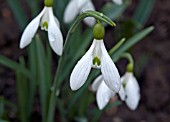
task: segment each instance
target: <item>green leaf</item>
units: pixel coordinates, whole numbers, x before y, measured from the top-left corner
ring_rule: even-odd
[[[8,122],[10,121],[0,119],[0,122]]]
[[[38,14],[39,11],[40,13],[40,9],[39,2],[38,0],[26,0],[26,1],[28,4],[31,10],[32,15],[34,16]]]
[[[37,75],[38,70],[37,70],[38,68],[37,53],[35,53],[36,51],[36,43],[34,38],[32,42],[29,46],[28,49],[28,66],[30,71],[36,78],[32,79],[29,79],[28,85],[29,85],[28,101],[28,112],[30,116],[32,113],[33,102],[35,97],[34,98],[35,94],[36,87],[38,80],[37,82],[37,77],[36,77]]]
[[[115,20],[117,18],[122,15],[122,14],[124,11],[129,5],[130,4],[129,1],[123,1],[125,2],[121,5],[117,5],[109,2],[104,5],[101,9],[101,12],[105,14],[105,15],[111,19]]]
[[[21,72],[16,71],[16,75],[17,87],[18,103],[19,112],[18,116],[19,115],[21,121],[23,122],[27,122],[28,120],[28,114],[27,109],[28,111],[27,106],[27,98],[28,94],[27,92],[28,90],[26,78],[23,76]],[[23,58],[20,58],[20,64],[24,66],[25,64],[25,62]]]
[[[8,3],[12,11],[13,12],[16,19],[18,23],[20,28],[23,29],[25,26],[27,22],[27,18],[26,17],[23,9],[21,4],[20,4],[19,0],[7,0]]]
[[[9,59],[4,56],[0,55],[0,64],[9,68],[15,71],[18,71],[25,75],[27,78],[33,79],[34,77],[34,75],[27,69],[23,66]]]
[[[117,51],[115,51],[112,55],[113,60],[116,61],[118,60],[122,53],[126,51],[142,39],[151,32],[153,31],[154,27],[152,26],[150,27],[149,27],[139,32],[130,38],[126,40],[124,44],[119,48],[118,47]]]
[[[0,96],[1,100],[0,98],[0,118],[2,118],[4,113],[4,102],[3,97]]]
[[[138,5],[133,18],[139,23],[142,25],[144,25],[147,20],[149,17],[153,8],[153,7],[155,0],[140,0],[139,5]]]
[[[48,78],[46,74],[46,57],[45,50],[41,41],[38,35],[37,34],[35,39],[36,41],[37,56],[38,58],[38,77],[39,83],[40,97],[42,113],[42,121],[45,122],[46,122],[47,108],[47,96],[50,89],[50,81],[48,81]]]

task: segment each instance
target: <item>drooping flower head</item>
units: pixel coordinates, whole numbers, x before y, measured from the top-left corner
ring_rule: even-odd
[[[33,19],[27,26],[24,31],[21,38],[20,44],[20,48],[24,48],[25,47],[29,44],[30,44],[32,40],[35,35],[36,31],[37,31],[39,26],[40,26],[42,30],[44,30],[48,32],[48,37],[50,44],[50,45],[56,54],[57,53],[58,55],[62,55],[63,47],[63,37],[59,27],[59,23],[58,19],[54,16],[52,8],[53,3],[50,3],[45,1],[45,6],[38,16]]]
[[[119,92],[119,97],[120,95],[121,100],[125,101],[127,105],[131,110],[135,110],[137,107],[139,103],[140,97],[140,88],[137,81],[132,72],[126,72],[124,76],[121,77],[121,80],[122,84],[121,88]]]
[[[132,72],[127,72],[121,77],[121,81],[122,83],[120,91],[118,93],[122,101],[125,101],[127,105],[131,110],[135,110],[137,107],[139,103],[140,97],[140,89],[137,81]],[[97,104],[100,110],[104,108],[109,102],[111,98],[115,96],[116,92],[113,92],[105,83],[104,79],[102,75],[99,75],[94,81],[92,85],[92,90],[97,92],[96,95]]]
[[[120,97],[122,101],[125,101],[127,105],[131,110],[135,110],[137,107],[139,103],[140,97],[140,89],[137,81],[132,72],[128,72],[123,76],[121,78],[122,83],[120,91],[118,92]],[[105,83],[104,79],[102,75],[99,75],[94,81],[92,85],[92,90],[97,92],[96,95],[97,104],[100,110],[104,108],[109,102],[111,98],[115,96],[116,92],[113,92]]]
[[[64,15],[64,21],[65,23],[69,23],[73,21],[79,13],[84,12],[88,10],[95,10],[94,6],[91,0],[70,0],[65,10]],[[84,21],[87,25],[92,26],[95,24],[95,19],[91,17],[87,17],[89,18],[85,18]]]
[[[95,39],[94,39],[92,44],[90,48],[86,53],[78,62],[74,68],[71,74],[70,79],[70,86],[72,90],[76,90],[80,88],[85,82],[87,79],[89,74],[92,67],[94,68],[101,69],[102,74],[105,82],[108,87],[113,91],[118,92],[120,89],[121,84],[120,79],[120,77],[117,69],[115,65],[109,55],[106,49],[103,41],[104,35],[104,26],[100,23],[99,25],[99,23],[94,26],[93,33]]]

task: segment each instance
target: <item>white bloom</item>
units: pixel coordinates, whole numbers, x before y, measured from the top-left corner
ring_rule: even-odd
[[[112,0],[113,2],[119,5],[123,4],[122,3],[122,0]]]
[[[121,77],[121,80],[122,84],[121,88],[119,92],[119,97],[120,95],[121,100],[125,101],[127,105],[131,110],[135,110],[137,108],[140,98],[140,89],[137,81],[133,74],[134,73],[128,72],[126,73],[125,74],[125,75]]]
[[[58,55],[62,55],[63,47],[63,37],[59,27],[59,23],[58,19],[54,16],[53,12],[52,7],[44,7],[44,8],[39,15],[32,20],[28,25],[24,31],[21,38],[20,44],[20,48],[24,48],[26,46],[31,43],[32,39],[34,36],[39,26],[41,26],[41,29],[44,30],[48,31],[48,36],[50,44],[50,45],[56,54],[57,53]]]
[[[100,110],[102,110],[108,103],[111,98],[114,97],[115,93],[116,92],[114,92],[108,88],[108,87],[105,83],[103,79],[103,76],[101,75],[95,79],[92,85],[92,89],[93,91],[97,91],[96,100],[97,100],[97,104]]]
[[[64,21],[65,23],[69,23],[73,21],[79,13],[89,10],[95,10],[94,6],[91,0],[70,0],[65,10],[64,15]],[[91,17],[87,17],[89,18],[85,18],[84,21],[87,25],[92,26],[95,24],[95,19]]]
[[[128,72],[123,76],[121,78],[122,84],[121,88],[119,92],[119,95],[122,101],[125,101],[127,105],[131,110],[135,110],[137,108],[140,98],[140,89],[136,79],[132,73]],[[96,98],[99,109],[103,109],[108,103],[111,98],[114,97],[115,94],[116,93],[109,89],[108,85],[106,85],[102,75],[99,75],[94,81],[92,85],[92,90],[97,92]]]
[[[70,81],[70,86],[72,90],[76,90],[80,88],[85,82],[86,81],[91,69],[91,67],[101,69],[102,74],[105,82],[108,87],[113,91],[118,92],[120,89],[121,83],[119,74],[117,69],[115,65],[107,52],[106,48],[105,48],[103,40],[98,40],[94,39],[92,44],[90,48],[86,53],[78,62],[74,68],[71,74]]]

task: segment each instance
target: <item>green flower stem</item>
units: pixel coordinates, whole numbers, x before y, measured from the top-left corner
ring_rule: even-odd
[[[127,66],[127,71],[129,72],[133,72],[134,65],[134,61],[132,55],[129,53],[124,53],[119,57],[126,58],[129,62]]]
[[[58,67],[55,75],[53,87],[51,88],[53,88],[51,92],[49,103],[48,113],[47,118],[47,122],[53,122],[55,106],[57,97],[56,96],[56,92],[59,88],[62,82],[60,79],[61,70],[64,64],[63,65],[63,61],[65,54],[66,53],[68,48],[67,48],[70,44],[68,40],[69,40],[72,35],[75,31],[77,27],[82,20],[87,17],[93,17],[97,20],[103,21],[104,22],[112,26],[115,26],[115,23],[102,13],[94,11],[87,11],[82,13],[81,13],[75,21],[71,27],[68,32],[68,35],[67,35],[64,47],[64,51],[62,56],[60,58],[58,63]]]

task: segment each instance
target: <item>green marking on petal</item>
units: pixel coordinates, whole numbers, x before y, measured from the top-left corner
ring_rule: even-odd
[[[46,30],[48,30],[48,22],[46,20],[44,23],[43,21],[42,27]]]
[[[122,85],[125,90],[126,84],[127,83],[123,83]]]
[[[94,57],[93,61],[93,65],[95,65],[100,66],[101,64],[101,62],[99,58],[98,57]]]

